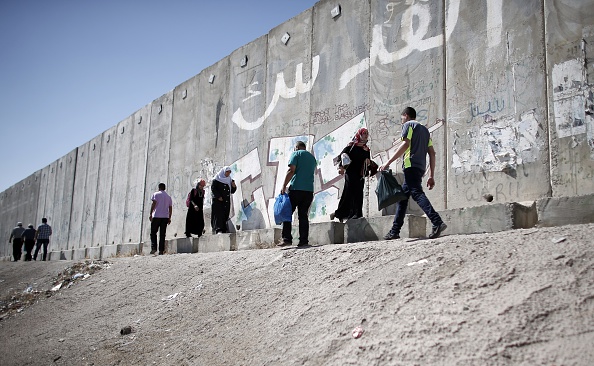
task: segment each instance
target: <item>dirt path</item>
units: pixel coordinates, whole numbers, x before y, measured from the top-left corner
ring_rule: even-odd
[[[433,240],[401,240],[325,246],[306,249],[274,249],[232,252],[117,258],[94,263],[54,262],[0,262],[0,294],[2,301],[0,328],[0,365],[8,365],[328,365],[594,365],[594,224],[462,236],[452,235]],[[352,336],[356,326],[364,331],[358,339]],[[119,334],[126,325],[131,327],[131,334]]]

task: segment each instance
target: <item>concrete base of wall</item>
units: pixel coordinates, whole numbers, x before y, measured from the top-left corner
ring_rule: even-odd
[[[513,229],[533,227],[536,223],[537,212],[535,204],[531,203],[506,203],[480,206],[442,211],[440,214],[443,220],[448,226],[446,234],[462,234],[485,233],[499,232]],[[431,224],[428,220],[427,225],[427,230],[431,231]]]
[[[86,257],[86,248],[78,248],[72,250],[72,260],[77,261],[84,260]]]
[[[101,247],[101,255],[100,259],[104,259],[117,256],[118,249],[119,245],[108,245]]]
[[[536,208],[538,216],[538,226],[542,227],[551,226],[559,226],[573,224],[594,223],[594,195],[585,195],[587,196],[565,197],[554,197],[542,199],[536,202]]]
[[[237,250],[265,249],[275,247],[282,240],[281,236],[282,230],[278,228],[272,228],[270,229],[262,229],[246,231],[238,231],[236,234],[236,240]]]
[[[142,244],[140,243],[129,243],[125,244],[118,244],[117,247],[117,251],[115,255],[120,256],[133,256],[141,253]],[[104,259],[108,257],[107,255],[109,253],[105,253],[106,255],[103,256]]]
[[[178,243],[176,244],[177,248],[176,253],[197,253],[199,249],[199,244],[200,238],[189,237],[191,238],[186,237],[186,238],[173,239]]]
[[[347,243],[351,243],[369,241],[383,240],[383,236],[389,232],[393,224],[394,216],[383,216],[379,217],[362,218],[348,221],[345,223],[344,234]],[[400,233],[401,238],[418,238],[426,236],[426,217],[414,215],[406,215],[404,223]]]
[[[49,251],[47,255],[47,260],[72,260],[73,256],[73,250],[64,250],[62,251]],[[38,253],[38,261],[42,257],[42,253]]]
[[[341,244],[345,243],[344,228],[345,224],[337,222],[323,222],[321,223],[310,223],[309,236],[309,245]],[[292,234],[296,243],[297,239],[299,237],[298,226],[294,225],[292,228]]]
[[[91,247],[87,248],[86,258],[89,259],[93,260],[97,260],[103,258],[101,257],[102,251],[102,247]]]
[[[204,235],[200,238],[198,246],[198,252],[201,253],[213,252],[228,251],[236,250],[236,234],[226,234]]]

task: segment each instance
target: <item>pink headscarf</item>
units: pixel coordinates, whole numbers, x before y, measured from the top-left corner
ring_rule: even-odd
[[[352,142],[349,143],[349,146],[355,145],[360,147],[364,149],[365,151],[369,151],[370,150],[368,146],[367,145],[368,139],[363,140],[362,135],[362,134],[366,132],[368,133],[368,131],[366,128],[362,127],[357,132],[353,138]]]

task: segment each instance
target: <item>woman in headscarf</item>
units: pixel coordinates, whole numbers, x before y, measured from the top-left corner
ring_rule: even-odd
[[[339,165],[339,172],[345,176],[344,186],[338,207],[334,213],[330,214],[331,221],[337,218],[341,222],[350,219],[355,219],[363,217],[362,207],[363,203],[364,173],[365,166],[370,163],[370,150],[367,145],[368,139],[368,130],[365,128],[360,128],[355,135],[352,141],[341,151],[341,155],[347,153],[351,161],[347,167],[342,166],[342,161]]]
[[[228,166],[224,166],[214,178],[211,185],[212,199],[211,225],[214,233],[227,233],[228,231],[227,222],[229,218],[231,203],[231,194],[235,193],[236,189],[236,185],[234,181],[230,176],[231,172],[231,168]]]
[[[186,205],[188,208],[186,219],[186,232],[185,230],[186,237],[191,237],[192,234],[198,235],[199,238],[203,234],[205,225],[203,212],[204,194],[204,189],[206,182],[202,179],[197,179],[194,183],[195,187],[188,194],[186,201]]]

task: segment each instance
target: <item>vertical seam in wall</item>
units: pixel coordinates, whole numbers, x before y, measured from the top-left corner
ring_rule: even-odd
[[[74,206],[74,190],[76,182],[77,163],[78,155],[78,147],[76,147],[74,157],[75,155],[74,164],[74,170],[72,183],[71,190],[71,201],[69,215],[69,223],[67,231],[66,244],[66,249],[69,249],[70,228],[72,224],[72,217]],[[73,250],[74,248],[74,243],[72,248]]]
[[[369,7],[368,28],[368,34],[369,38],[367,41],[367,45],[369,45],[368,54],[369,60],[371,60],[371,56],[370,51],[371,51],[372,23],[372,13],[371,0],[369,0],[368,3]],[[370,217],[370,201],[371,191],[370,187],[371,179],[371,175],[369,175],[367,179],[366,190],[366,197],[367,195],[366,203],[366,207],[365,217]],[[368,70],[368,93],[367,102],[369,106],[371,106],[373,97],[371,87],[371,64]],[[369,121],[366,126],[369,130]],[[371,152],[370,154],[370,160],[372,157]],[[362,178],[365,179],[365,177]]]
[[[550,109],[550,104],[551,102],[549,94],[549,84],[548,59],[547,55],[548,49],[546,39],[547,19],[545,5],[546,7],[545,0],[541,0],[541,15],[543,20],[542,25],[542,41],[544,49],[543,56],[544,54],[544,63],[543,67],[545,87],[544,86],[545,100],[545,114],[547,122],[546,127],[548,146],[549,184],[548,190],[549,188],[548,196],[552,196],[553,192],[552,188],[553,184],[552,182],[553,176],[552,151]]]
[[[446,0],[443,0],[442,4],[443,4],[442,32],[443,38],[443,49],[442,54],[443,58],[442,65],[443,70],[442,74],[443,80],[443,106],[442,106],[444,134],[444,145],[443,150],[444,168],[443,170],[445,175],[443,196],[444,208],[448,210],[448,191],[449,173],[448,166],[449,158],[448,153],[450,150],[448,147],[449,145],[447,109],[447,53],[446,20],[447,22],[446,13]]]
[[[144,246],[143,244],[143,235],[145,228],[144,220],[145,216],[146,203],[147,189],[147,183],[149,156],[149,148],[151,132],[152,110],[154,103],[151,103],[148,113],[147,137],[145,147],[146,154],[144,176],[143,180],[144,184],[143,183],[144,190],[142,196],[142,203],[141,220],[140,234],[138,244],[139,248],[142,252]]]

